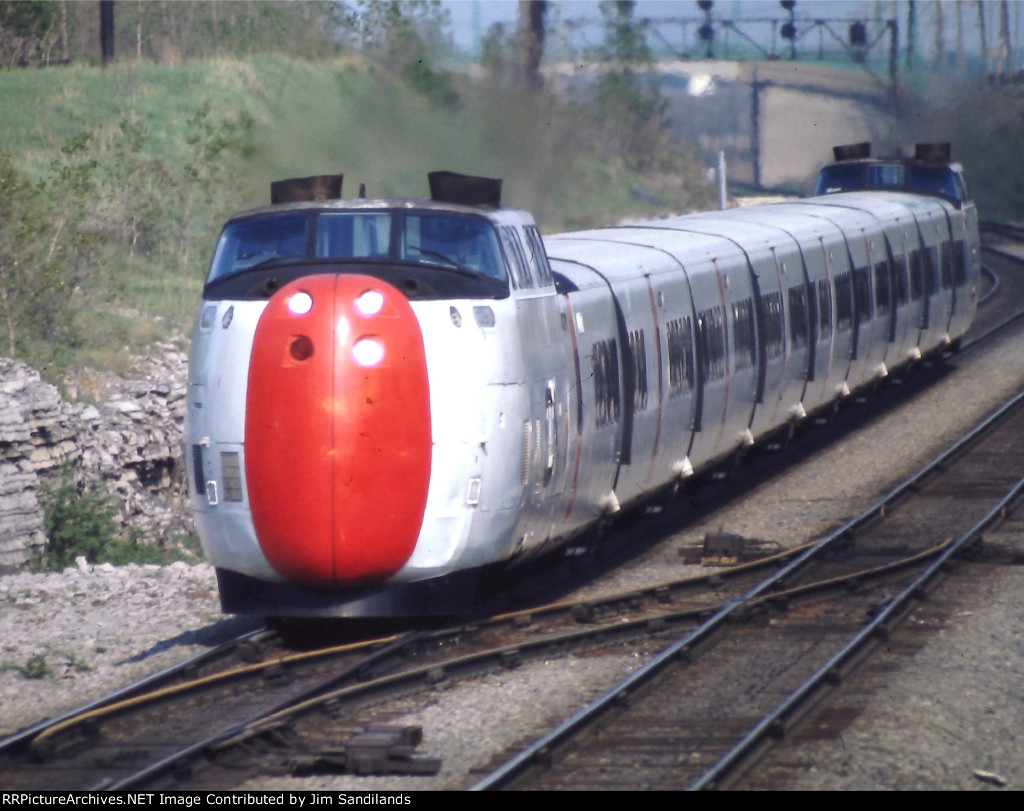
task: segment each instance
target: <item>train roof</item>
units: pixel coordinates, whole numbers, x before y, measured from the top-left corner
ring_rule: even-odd
[[[272,204],[236,212],[228,218],[227,223],[245,219],[294,211],[319,211],[426,210],[486,218],[497,224],[533,222],[532,215],[523,210],[508,208],[494,208],[474,205],[444,202],[423,198],[342,198],[329,200],[311,200]]]

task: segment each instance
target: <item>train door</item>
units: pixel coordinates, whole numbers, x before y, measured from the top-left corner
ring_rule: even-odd
[[[645,483],[649,486],[656,486],[675,477],[688,476],[695,469],[690,458],[694,435],[703,425],[703,388],[698,378],[695,331],[696,315],[687,274],[674,259],[675,267],[647,275],[646,279],[653,306],[656,339],[654,343],[658,385],[657,439],[649,461]]]
[[[752,429],[756,435],[780,426],[804,414],[802,405],[808,382],[812,378],[815,348],[811,340],[811,313],[816,312],[817,302],[810,294],[803,256],[798,244],[793,240],[771,249],[774,283],[770,288],[767,280],[772,277],[761,275],[764,323],[763,327],[764,359],[767,381],[756,427]],[[776,319],[781,304],[781,325]]]
[[[501,244],[513,281],[512,297],[515,303],[519,349],[522,365],[519,376],[525,389],[526,409],[520,420],[522,442],[521,479],[524,495],[523,514],[516,532],[523,550],[540,546],[561,531],[556,516],[568,476],[566,416],[572,383],[567,360],[567,329],[563,303],[557,296],[551,271],[538,234],[531,224],[509,223],[498,226]]]
[[[866,313],[866,331],[870,333],[870,344],[866,352],[867,379],[883,377],[889,372],[886,363],[892,361],[891,351],[896,332],[896,309],[894,305],[894,284],[892,268],[884,234],[879,226],[872,226],[861,229],[859,240],[863,242],[866,252],[865,276],[870,284],[870,290],[865,292],[866,304],[871,314]]]
[[[927,308],[929,316],[926,335],[922,338],[922,351],[927,351],[940,345],[947,339],[954,306],[954,290],[948,265],[944,272],[942,260],[942,246],[949,243],[948,223],[935,203],[929,202],[910,206],[915,219],[920,240],[923,269],[924,294],[927,298]]]
[[[931,319],[930,302],[926,280],[926,261],[916,223],[911,220],[901,219],[899,224],[907,263],[909,282],[909,297],[908,310],[910,335],[908,343],[908,353],[913,357],[919,357],[927,348],[924,342],[929,328]]]
[[[648,276],[633,273],[609,279],[620,321],[619,340],[622,347],[622,406],[623,414],[622,441],[615,487],[616,497],[624,504],[650,492],[649,473],[660,442],[660,349],[656,301],[652,295]]]
[[[950,210],[948,214],[952,243],[950,249],[951,282],[955,292],[955,312],[950,324],[951,333],[959,335],[969,328],[977,308],[980,280],[980,255],[977,248],[978,242],[976,215],[973,205],[965,205],[963,210]]]

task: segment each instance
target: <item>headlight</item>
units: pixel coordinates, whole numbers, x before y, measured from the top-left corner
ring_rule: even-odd
[[[361,338],[353,346],[353,356],[356,362],[361,366],[368,367],[377,365],[383,360],[385,352],[384,347],[379,341],[373,338]]]

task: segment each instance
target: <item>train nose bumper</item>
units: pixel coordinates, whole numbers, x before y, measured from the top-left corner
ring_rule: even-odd
[[[407,299],[393,287],[370,276],[318,275],[292,281],[273,296],[257,324],[251,358],[246,402],[245,453],[249,501],[259,545],[271,566],[287,580],[320,587],[365,583],[387,578],[399,570],[412,554],[421,529],[430,476],[431,430],[427,368],[422,332]]]

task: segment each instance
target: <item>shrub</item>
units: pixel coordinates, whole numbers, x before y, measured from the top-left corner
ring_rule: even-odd
[[[118,518],[119,510],[110,494],[98,485],[87,486],[76,482],[70,467],[65,465],[56,484],[41,488],[41,498],[44,509],[44,526],[48,541],[47,546],[34,563],[36,569],[58,571],[73,565],[78,557],[83,557],[90,563],[109,563],[117,565],[132,563],[164,564],[180,558],[188,560],[190,550],[184,549],[180,554],[153,544],[144,543],[135,531],[129,530],[126,535],[121,532]]]

